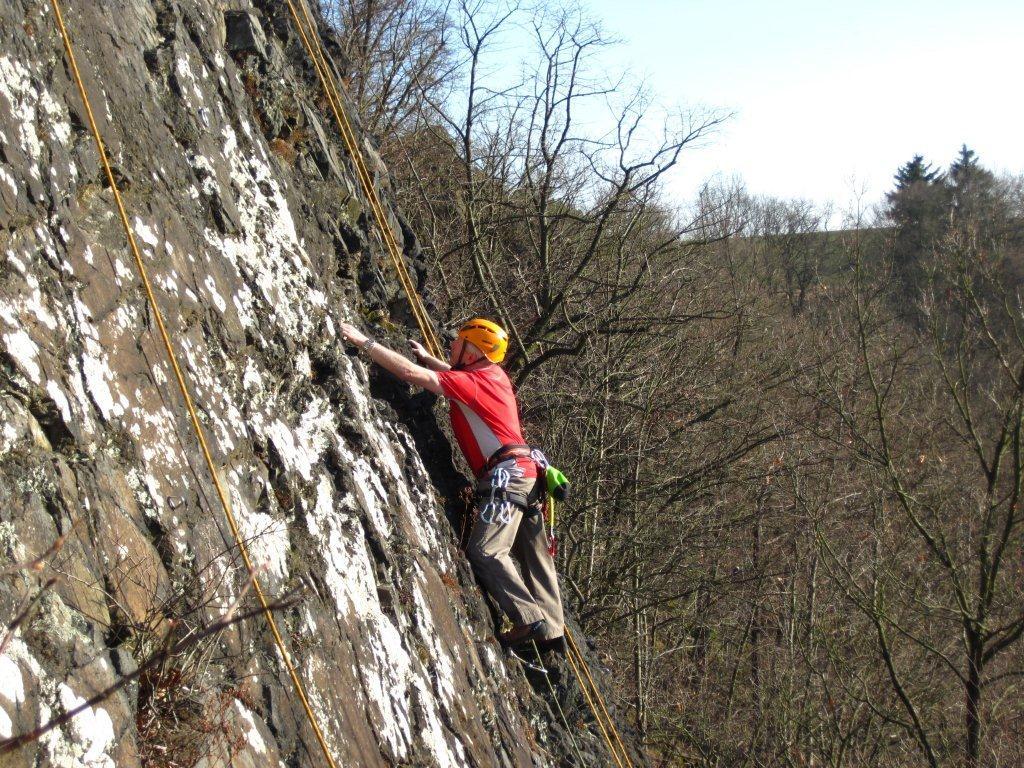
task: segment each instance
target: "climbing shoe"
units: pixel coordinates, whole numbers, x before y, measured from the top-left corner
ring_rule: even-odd
[[[506,632],[499,633],[497,636],[500,644],[504,647],[518,646],[538,639],[543,631],[545,623],[543,619],[532,623],[517,626]]]

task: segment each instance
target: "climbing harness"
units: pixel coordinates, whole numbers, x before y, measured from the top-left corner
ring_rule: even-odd
[[[191,422],[226,518],[279,653],[324,756],[331,768],[337,768],[301,681],[285,645],[254,568],[248,551],[229,503],[227,494],[218,473],[193,401],[188,389],[160,310],[148,274],[135,238],[117,182],[112,170],[105,144],[99,131],[91,104],[78,66],[73,47],[58,0],[51,0],[57,26],[61,35],[71,71],[84,106],[87,118],[105,174],[113,194],[124,231],[166,354],[190,417]]]
[[[557,556],[558,542],[555,532],[555,503],[566,500],[571,484],[562,472],[550,464],[542,450],[525,445],[510,444],[501,447],[487,460],[483,471],[485,472],[512,459],[529,457],[537,466],[538,470],[537,482],[529,495],[506,493],[506,499],[523,508],[527,515],[540,513],[542,525],[548,545],[548,552],[553,557]]]
[[[557,553],[558,542],[554,531],[556,501],[563,501],[567,496],[570,483],[561,471],[550,465],[544,453],[539,449],[525,445],[511,444],[501,447],[488,458],[483,469],[484,474],[491,473],[490,490],[477,492],[477,502],[482,502],[479,518],[483,523],[489,525],[496,521],[503,524],[510,524],[512,510],[518,506],[526,516],[541,514],[541,522],[549,554],[554,558]],[[529,494],[508,490],[509,471],[500,465],[518,458],[530,458],[538,468],[537,480]]]
[[[485,475],[495,467],[512,459],[521,458],[530,458],[536,460],[533,454],[533,450],[530,446],[522,444],[507,444],[500,447],[491,454],[486,461],[481,471],[481,476]],[[538,450],[537,452],[543,459],[543,454]]]
[[[565,501],[570,489],[570,483],[563,473],[549,463],[544,453],[539,449],[523,445],[506,445],[494,453],[485,464],[485,472],[492,468],[492,492],[490,503],[494,502],[494,477],[500,477],[498,482],[503,489],[508,483],[507,471],[499,465],[512,459],[528,457],[536,463],[539,469],[538,480],[531,497],[535,496],[538,489],[543,487],[544,497],[542,520],[548,540],[548,550],[553,558],[557,555],[557,539],[554,532],[556,501]],[[615,725],[608,711],[602,695],[591,674],[585,659],[576,644],[569,627],[565,625],[564,630],[567,640],[566,657],[616,764],[620,768],[632,768],[632,763]],[[535,509],[536,498],[519,504],[529,511]],[[534,640],[533,646],[540,661],[539,648]],[[489,524],[491,519],[485,519],[483,510],[480,518]]]

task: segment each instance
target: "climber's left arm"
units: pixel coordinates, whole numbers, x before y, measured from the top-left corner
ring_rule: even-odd
[[[376,342],[352,325],[347,323],[341,323],[342,336],[348,341],[366,351],[372,361],[378,364],[402,380],[430,391],[436,394],[442,394],[441,386],[436,373],[428,368],[416,364],[404,356]]]

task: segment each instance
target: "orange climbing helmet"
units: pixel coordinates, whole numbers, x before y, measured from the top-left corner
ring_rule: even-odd
[[[476,346],[492,363],[499,363],[504,359],[508,344],[508,335],[505,330],[498,325],[488,320],[480,318],[475,318],[465,323],[460,329],[456,336]]]

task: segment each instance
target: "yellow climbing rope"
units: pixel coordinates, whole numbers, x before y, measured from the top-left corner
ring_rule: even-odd
[[[565,635],[568,642],[567,655],[575,654],[582,668],[600,706],[608,725],[622,754],[623,759],[627,768],[634,768],[630,758],[612,718],[608,711],[603,698],[576,643],[571,630],[566,625]],[[616,753],[609,742],[609,747],[612,751],[614,757]],[[577,680],[579,676],[577,672]]]
[[[291,14],[303,44],[313,64],[339,128],[342,139],[357,171],[364,194],[370,203],[377,225],[428,349],[433,356],[442,357],[441,346],[427,317],[419,295],[408,274],[401,253],[385,215],[346,112],[343,106],[339,87],[324,52],[321,39],[304,0],[286,0]],[[567,655],[579,685],[604,736],[610,751],[619,768],[633,768],[631,760],[584,658],[575,643],[570,630],[566,626],[565,631],[569,644]],[[609,735],[609,730],[614,737],[622,756],[622,761]],[[296,1],[301,8],[301,17],[296,5]],[[585,683],[581,668],[589,684]]]
[[[71,71],[84,106],[90,129],[96,144],[104,171],[110,185],[131,252],[164,347],[218,497],[280,655],[327,763],[333,768],[337,768],[316,716],[311,707],[303,684],[287,650],[254,568],[218,472],[161,312],[131,226],[77,63],[72,43],[63,16],[59,0],[50,0],[57,26],[61,35]],[[439,357],[443,354],[439,340],[427,317],[419,295],[413,284],[367,168],[350,122],[343,107],[339,89],[325,55],[321,41],[304,0],[300,0],[302,20],[292,0],[286,0],[304,46],[313,63],[339,127],[340,133],[355,167],[365,196],[369,202],[381,235],[428,349],[432,355]],[[566,627],[567,657],[617,766],[632,768],[632,763],[596,684],[570,630]],[[622,756],[622,762],[608,732],[613,734]],[[594,702],[595,698],[604,717],[603,721]],[[582,667],[589,685],[583,684]]]
[[[443,358],[441,344],[428,318],[417,291],[409,275],[403,257],[374,186],[372,177],[367,168],[354,131],[343,106],[340,91],[323,49],[321,39],[304,0],[298,0],[301,10],[302,19],[293,0],[286,0],[302,42],[314,66],[338,125],[341,136],[354,165],[363,191],[373,213],[382,239],[390,256],[393,266],[405,292],[428,351],[435,357]]]
[[[89,98],[80,73],[69,33],[65,24],[59,0],[50,0],[61,36],[71,71],[84,106],[91,131],[108,181],[110,185],[125,233],[167,356],[190,417],[191,422],[225,515],[277,647],[313,731],[327,761],[331,768],[337,768],[316,717],[311,708],[304,687],[292,662],[256,574],[214,462],[202,427],[175,353],[135,238],[117,182],[112,172],[106,148],[96,122]]]
[[[579,668],[572,652],[567,650],[566,657],[569,662],[592,713],[593,713],[610,752],[618,768],[623,768],[623,765],[601,718],[598,714],[596,707],[587,686],[583,685],[582,679]],[[569,631],[568,627],[564,627],[568,636]]]

